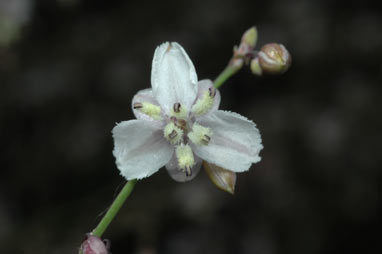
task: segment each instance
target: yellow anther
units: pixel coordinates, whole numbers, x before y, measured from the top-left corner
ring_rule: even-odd
[[[194,144],[201,145],[208,145],[212,135],[212,133],[211,129],[200,125],[195,123],[192,127],[192,131],[188,133],[188,137]]]
[[[146,102],[141,102],[143,103],[138,102],[136,103],[134,103],[133,108],[138,110],[144,113],[152,118],[156,120],[160,120],[161,118],[161,114],[160,116],[161,111],[160,107],[156,105]]]
[[[173,122],[170,122],[165,126],[164,131],[164,136],[170,143],[175,145],[180,143],[183,137],[183,133],[184,133],[182,129],[176,126]]]
[[[188,110],[179,103],[175,103],[172,108],[171,111],[171,115],[177,117],[175,118],[183,119],[187,119],[188,115]]]
[[[192,150],[190,146],[182,144],[176,147],[176,155],[178,162],[178,167],[183,170],[182,171],[186,173],[187,177],[188,176],[192,174],[191,169],[194,166],[195,162]]]
[[[214,104],[214,98],[216,94],[216,89],[214,88],[210,88],[209,90],[205,91],[200,99],[194,104],[192,108],[192,112],[197,116],[203,115],[207,113],[207,112],[211,110]]]

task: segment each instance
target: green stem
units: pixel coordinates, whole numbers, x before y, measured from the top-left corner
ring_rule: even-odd
[[[91,234],[96,236],[101,237],[122,206],[132,191],[137,181],[136,179],[127,182],[114,201],[111,205],[109,209],[97,226],[92,232]]]
[[[233,67],[232,65],[228,65],[220,74],[215,80],[214,83],[215,88],[218,88],[227,80],[241,68]]]

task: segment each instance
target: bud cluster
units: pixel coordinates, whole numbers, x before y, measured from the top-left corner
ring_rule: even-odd
[[[281,74],[287,71],[291,64],[292,59],[290,54],[286,48],[282,44],[274,43],[265,44],[259,51],[255,51],[255,48],[257,40],[257,31],[256,27],[252,27],[245,32],[242,37],[240,45],[234,47],[234,53],[229,65],[236,69],[240,69],[244,65],[250,65],[250,68],[253,74],[260,76],[264,74]]]

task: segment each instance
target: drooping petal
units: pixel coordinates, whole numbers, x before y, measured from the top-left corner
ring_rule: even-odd
[[[124,176],[127,180],[144,178],[150,176],[170,161],[174,151],[173,147],[167,142],[163,136],[163,131],[152,125],[152,122],[143,120],[131,120],[122,122],[116,125],[113,130],[114,146],[113,155],[115,156],[117,166],[122,176]]]
[[[153,96],[152,91],[152,89],[143,89],[138,92],[133,98],[132,103],[132,109],[134,114],[137,119],[141,120],[154,121],[158,121],[158,119],[155,119],[147,114],[136,108],[137,103],[143,104],[144,103],[152,104],[154,106],[160,107],[159,104]]]
[[[185,106],[189,109],[194,101],[197,93],[197,75],[193,64],[184,50],[178,43],[174,42],[170,43],[166,42],[157,47],[153,58],[152,67],[151,82],[154,96],[164,110],[168,113],[175,103],[179,103],[183,106]]]
[[[212,81],[207,79],[198,82],[198,88],[197,97],[192,107],[193,114],[196,116],[204,115],[213,112],[219,108],[221,98],[220,93],[214,86]]]
[[[252,164],[260,161],[261,159],[259,153],[263,147],[260,134],[254,123],[246,118],[236,113],[218,110],[214,113],[201,118],[198,122],[202,125],[211,128],[213,133],[210,141],[208,145],[194,145],[193,150],[197,156],[208,162],[235,172],[242,172],[248,170]]]
[[[191,170],[192,174],[188,176],[178,168],[178,161],[176,155],[174,154],[171,160],[166,164],[166,168],[168,172],[172,179],[179,182],[185,182],[194,179],[199,172],[202,164],[202,160],[196,156],[194,156],[195,161],[195,165],[193,166]]]

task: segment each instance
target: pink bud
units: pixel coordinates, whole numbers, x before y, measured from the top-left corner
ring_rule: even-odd
[[[105,245],[104,241],[102,241],[99,237],[88,234],[86,239],[82,244],[80,248],[79,254],[107,254],[109,253],[108,249]]]

